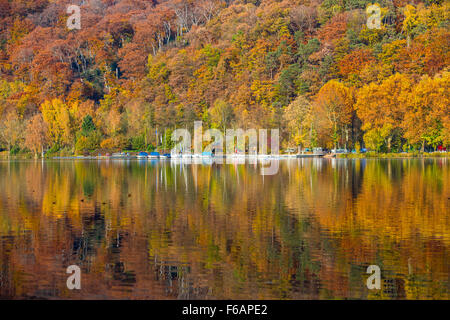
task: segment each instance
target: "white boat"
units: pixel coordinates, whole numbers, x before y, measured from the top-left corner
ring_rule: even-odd
[[[180,153],[171,153],[171,159],[180,159],[182,158],[182,154]]]

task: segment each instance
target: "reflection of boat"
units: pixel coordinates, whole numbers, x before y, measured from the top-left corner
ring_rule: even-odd
[[[194,158],[194,157],[191,159],[185,159],[184,158],[183,163],[188,164],[196,164],[194,165],[204,164],[202,163],[206,160],[200,157]]]
[[[202,157],[202,162],[200,162],[204,165],[212,165],[214,162],[215,161],[213,157],[204,157],[203,159]]]
[[[179,158],[181,157],[173,158],[173,157],[170,159],[172,164],[188,164],[192,164],[192,163],[194,159],[190,158]],[[200,159],[197,159],[197,161],[200,161]]]
[[[227,154],[226,157],[228,158],[241,159],[245,159],[246,155],[244,154]]]

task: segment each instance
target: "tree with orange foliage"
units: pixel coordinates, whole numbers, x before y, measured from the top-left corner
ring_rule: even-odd
[[[367,49],[358,49],[360,50],[355,50],[345,56],[340,60],[338,65],[340,74],[344,77],[348,77],[351,73],[358,73],[362,70],[364,66],[369,65],[375,61],[375,59],[372,54],[371,50]]]

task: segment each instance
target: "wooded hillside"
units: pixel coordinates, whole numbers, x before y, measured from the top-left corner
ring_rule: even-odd
[[[208,0],[62,0],[0,0],[0,143],[2,148],[12,152],[27,150],[37,153],[44,149],[81,153],[98,149],[119,150],[148,150],[157,147],[156,134],[158,129],[158,145],[170,146],[162,141],[164,134],[169,141],[171,131],[177,127],[192,128],[194,120],[202,120],[206,128],[280,128],[283,146],[369,148],[376,151],[422,150],[450,145],[449,53],[450,41],[449,23],[450,5],[448,1],[432,0],[418,1],[382,0],[377,3],[381,9],[381,29],[368,29],[366,8],[373,1],[359,0],[238,0],[234,1]],[[81,30],[69,30],[66,26],[68,5],[79,5],[81,9]]]

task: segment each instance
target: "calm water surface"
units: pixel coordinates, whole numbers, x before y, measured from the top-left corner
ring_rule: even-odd
[[[450,161],[446,159],[347,160],[325,159],[298,159],[280,162],[279,174],[263,177],[254,165],[233,165],[183,164],[171,162],[111,161],[36,161],[0,162],[0,298],[89,299],[336,299],[449,299],[450,217]],[[77,264],[82,270],[82,291],[68,291],[66,267]],[[382,290],[368,290],[366,286],[368,265],[379,265],[382,272]]]

